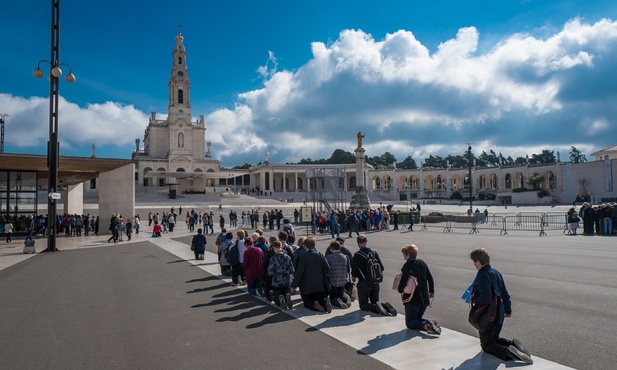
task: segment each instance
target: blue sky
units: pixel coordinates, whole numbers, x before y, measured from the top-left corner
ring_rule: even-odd
[[[98,157],[129,158],[136,138],[142,139],[151,110],[164,117],[167,107],[167,87],[177,23],[182,25],[191,85],[192,115],[206,115],[206,141],[212,142],[212,155],[225,166],[260,162],[267,150],[270,162],[285,163],[307,158],[327,158],[337,148],[354,151],[357,131],[365,132],[364,145],[368,157],[391,151],[399,161],[410,155],[419,163],[430,155],[462,154],[472,141],[476,155],[491,149],[515,157],[553,149],[565,160],[572,145],[586,154],[617,144],[617,20],[617,4],[613,1],[416,1],[312,1],[308,2],[231,0],[170,2],[145,0],[93,2],[61,0],[61,61],[70,64],[77,80],[73,85],[61,80],[60,145],[62,155],[90,156],[93,143]],[[31,76],[36,63],[50,57],[50,0],[4,0],[0,6],[0,113],[11,114],[5,120],[5,153],[44,153],[48,134],[48,82]]]

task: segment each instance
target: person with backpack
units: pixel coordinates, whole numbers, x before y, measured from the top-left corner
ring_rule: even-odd
[[[356,240],[359,250],[354,254],[352,262],[352,282],[357,282],[358,297],[360,309],[366,311],[380,314],[386,316],[397,316],[397,311],[388,301],[382,304],[379,300],[380,284],[383,280],[383,272],[384,268],[377,252],[367,246],[368,240],[365,235],[359,235]]]
[[[220,242],[217,247],[217,251],[221,270],[221,274],[225,276],[231,276],[231,268],[230,263],[228,259],[229,249],[233,243],[233,235],[230,231],[222,237]]]
[[[505,361],[518,360],[528,364],[532,364],[531,354],[518,339],[509,340],[499,336],[503,325],[504,319],[511,317],[512,311],[510,296],[501,273],[490,266],[490,257],[486,249],[482,248],[477,248],[472,251],[469,256],[478,271],[472,287],[471,298],[472,307],[480,305],[488,305],[497,295],[498,299],[498,320],[491,322],[485,331],[479,331],[480,344],[483,351]]]
[[[290,222],[290,219],[288,218],[283,218],[283,223],[279,229],[279,232],[284,231],[288,236],[293,235],[295,239],[296,234],[293,226]]]
[[[405,323],[407,328],[413,330],[423,330],[431,334],[441,335],[441,329],[436,320],[432,319],[424,319],[423,316],[430,303],[430,299],[434,299],[434,280],[426,262],[417,258],[418,250],[417,246],[413,244],[408,244],[403,246],[401,251],[404,259],[406,261],[401,270],[402,275],[397,289],[402,295],[405,311]],[[414,278],[418,281],[416,287],[411,295],[404,292],[408,280]]]
[[[244,256],[244,252],[246,251],[246,247],[244,243],[245,233],[243,230],[238,230],[236,234],[237,238],[234,244],[229,248],[228,259],[231,267],[232,273],[231,275],[233,284],[238,285],[246,285],[244,269],[242,263]]]

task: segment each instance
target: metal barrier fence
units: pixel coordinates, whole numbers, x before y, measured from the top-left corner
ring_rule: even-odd
[[[546,236],[546,230],[561,230],[565,233],[570,233],[570,226],[567,222],[567,217],[562,213],[521,213],[502,215],[498,215],[492,214],[487,216],[482,213],[469,215],[465,214],[424,214],[420,216],[416,214],[414,218],[414,225],[418,227],[420,231],[435,229],[440,229],[444,232],[453,232],[454,229],[460,229],[469,230],[469,233],[478,233],[482,230],[492,230],[499,231],[501,235],[507,235],[509,231],[523,231],[538,232],[539,236]],[[405,228],[409,228],[409,215],[399,215],[399,223]]]

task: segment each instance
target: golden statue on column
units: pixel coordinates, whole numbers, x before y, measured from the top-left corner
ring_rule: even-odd
[[[357,134],[357,147],[360,148],[362,147],[362,141],[365,136],[365,134],[362,134],[360,130]]]

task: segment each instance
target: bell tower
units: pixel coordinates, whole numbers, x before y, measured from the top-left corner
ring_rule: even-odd
[[[172,55],[173,60],[172,65],[171,74],[168,85],[169,94],[168,109],[168,121],[171,125],[180,123],[181,120],[185,125],[191,123],[190,85],[191,87],[186,60],[186,51],[183,42],[184,38],[180,32],[180,25],[179,30],[177,36],[175,37],[176,43],[173,50]]]

